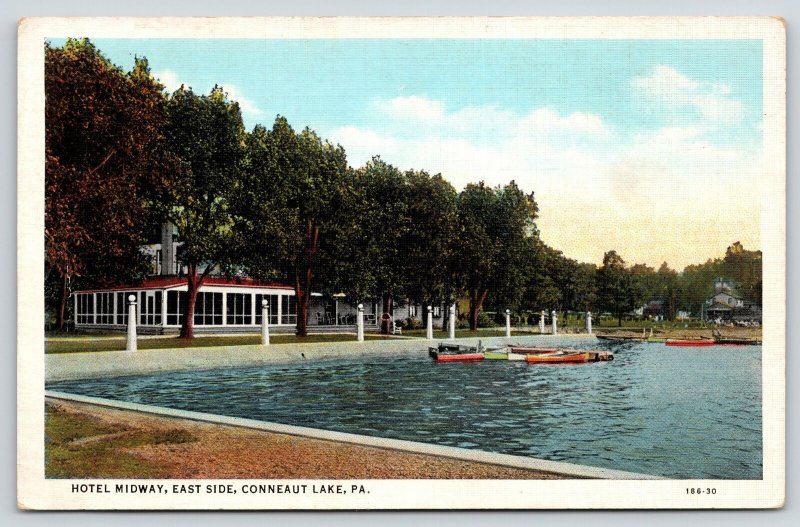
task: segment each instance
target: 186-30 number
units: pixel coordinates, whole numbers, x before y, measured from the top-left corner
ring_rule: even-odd
[[[686,488],[686,494],[708,495],[712,495],[716,494],[716,488]]]

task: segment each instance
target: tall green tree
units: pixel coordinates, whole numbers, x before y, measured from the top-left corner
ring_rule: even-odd
[[[679,283],[678,273],[670,268],[664,261],[657,271],[658,287],[658,295],[664,302],[666,318],[671,321],[675,319],[679,303],[679,299],[682,294]]]
[[[363,167],[356,171],[356,185],[363,199],[363,206],[354,210],[360,217],[362,240],[361,259],[371,270],[355,280],[362,283],[370,296],[381,299],[382,312],[391,316],[396,299],[406,297],[408,292],[407,285],[409,259],[407,252],[412,230],[413,220],[409,209],[410,205],[407,178],[400,170],[376,156]],[[381,327],[383,333],[389,333],[389,317],[383,317]]]
[[[235,216],[232,210],[232,198],[241,183],[241,167],[244,151],[245,132],[238,103],[229,101],[222,87],[215,86],[209,95],[199,95],[183,87],[172,94],[166,105],[168,119],[165,134],[166,146],[175,163],[171,193],[161,201],[161,216],[176,226],[181,245],[177,257],[187,268],[187,301],[183,308],[183,321],[180,334],[181,338],[192,338],[194,334],[194,313],[197,294],[206,277],[216,269],[223,269],[233,264],[234,230]]]
[[[113,64],[87,39],[68,39],[61,49],[45,44],[45,255],[47,282],[53,299],[57,326],[63,328],[68,286],[100,286],[138,278],[143,275],[144,268],[139,248],[150,217],[149,202],[167,183],[164,157],[161,149],[164,115],[162,87],[151,75],[146,59],[136,58],[134,68],[127,73]]]
[[[530,240],[536,233],[535,220],[538,208],[532,194],[524,194],[513,181],[504,187],[491,188],[482,183],[470,184],[459,194],[458,205],[459,230],[456,241],[456,251],[461,261],[461,272],[470,303],[469,323],[472,331],[477,330],[478,316],[489,294],[493,293],[508,303],[518,302],[522,293],[522,286],[525,280],[524,263],[532,245]]]
[[[332,262],[346,255],[333,255],[335,248],[334,239],[343,226],[339,223],[343,208],[350,198],[347,161],[344,149],[323,140],[308,127],[299,133],[295,132],[284,117],[278,116],[270,131],[257,126],[248,139],[245,184],[236,192],[242,201],[236,208],[242,210],[244,235],[238,238],[247,240],[240,254],[246,268],[256,277],[274,277],[293,283],[297,305],[297,336],[307,336],[308,310],[311,292],[318,287],[326,289],[325,273],[335,268]]]
[[[726,277],[735,281],[744,299],[761,305],[762,301],[761,295],[762,281],[762,255],[761,251],[754,251],[746,250],[742,244],[737,241],[727,248],[723,261]]]
[[[625,267],[625,263],[622,257],[612,250],[605,253],[602,266],[598,271],[598,285],[599,301],[601,308],[617,315],[619,327],[622,325],[622,318],[625,313],[635,308],[639,299],[632,274]]]
[[[405,175],[407,186],[406,198],[411,229],[407,236],[402,240],[404,257],[408,264],[405,274],[406,294],[411,300],[427,306],[455,301],[462,285],[456,281],[457,274],[453,269],[461,265],[454,250],[458,218],[457,202],[458,194],[452,185],[439,174],[431,176],[426,171],[407,171]]]

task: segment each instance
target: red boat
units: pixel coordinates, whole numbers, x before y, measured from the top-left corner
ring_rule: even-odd
[[[590,358],[590,353],[586,352],[580,353],[548,354],[529,354],[526,359],[528,363],[582,363],[589,362]]]
[[[435,358],[436,362],[475,362],[484,360],[484,353],[467,353],[447,354],[439,353]]]
[[[664,343],[668,346],[695,347],[715,346],[716,342],[711,339],[667,339]]]
[[[531,354],[551,354],[560,352],[560,348],[550,347],[531,347],[517,346],[513,346],[509,348],[512,353]]]

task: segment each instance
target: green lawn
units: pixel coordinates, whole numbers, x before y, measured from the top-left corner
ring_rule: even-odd
[[[462,329],[457,329],[455,333],[455,338],[468,338],[472,337],[476,338],[487,337],[500,337],[505,336],[505,329],[480,329],[474,332]],[[404,330],[402,333],[403,336],[411,336],[424,338],[426,335],[426,330]],[[434,339],[445,339],[449,338],[449,332],[438,330],[434,330],[433,335]],[[512,330],[512,336],[530,336],[532,332]],[[538,330],[533,334],[538,334]]]
[[[193,339],[182,339],[175,337],[139,338],[137,345],[138,350],[143,350],[224,346],[259,345],[260,341],[260,335],[237,335],[233,336],[217,336],[197,337]],[[70,338],[49,341],[45,343],[46,354],[109,351],[120,351],[126,349],[126,339],[123,337],[111,339],[107,338],[93,338],[93,336],[71,334]],[[276,345],[298,343],[309,343],[355,341],[355,336],[351,334],[330,334],[310,335],[304,338],[289,334],[271,335],[269,344]],[[375,340],[391,338],[367,333],[364,340]]]
[[[148,478],[166,477],[163,469],[157,465],[145,462],[124,450],[128,448],[151,444],[174,444],[190,442],[196,440],[190,433],[180,430],[172,430],[152,432],[124,428],[117,426],[110,426],[85,416],[68,413],[53,405],[46,404],[45,436],[45,477],[50,478]]]

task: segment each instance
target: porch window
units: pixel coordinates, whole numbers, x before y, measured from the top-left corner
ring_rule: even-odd
[[[194,325],[222,325],[223,318],[222,307],[222,293],[210,292],[199,292],[197,296],[195,307]]]
[[[167,325],[177,326],[175,325],[182,325],[183,321],[183,310],[187,300],[187,292],[171,291],[167,291],[167,311],[166,315]]]
[[[226,323],[229,325],[250,325],[252,322],[252,294],[228,293],[226,300],[227,304]]]
[[[282,304],[282,311],[281,324],[297,324],[297,305],[295,296],[284,295],[281,300]]]
[[[256,314],[255,319],[255,325],[262,325],[262,301],[266,298],[269,302],[269,316],[268,325],[276,325],[279,323],[278,316],[278,309],[279,295],[273,295],[255,294],[255,310]]]

